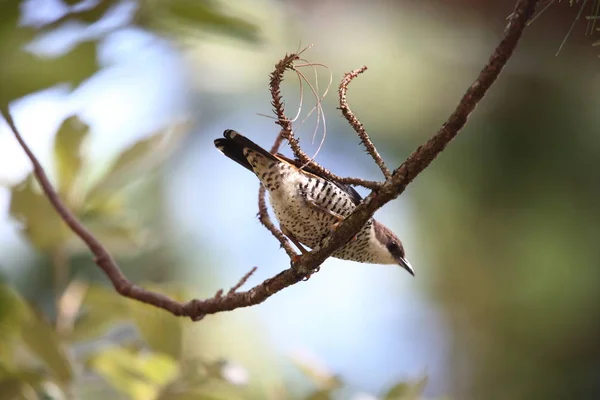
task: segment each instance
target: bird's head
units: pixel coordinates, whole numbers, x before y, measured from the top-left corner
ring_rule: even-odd
[[[395,264],[399,265],[408,271],[411,275],[415,275],[414,270],[406,258],[403,246],[399,238],[388,228],[374,219],[373,224],[373,228],[375,235],[376,244],[375,244],[377,256],[375,262],[383,264]]]

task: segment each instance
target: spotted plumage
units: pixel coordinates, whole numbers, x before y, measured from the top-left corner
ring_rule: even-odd
[[[215,146],[228,157],[253,172],[268,191],[270,202],[283,232],[297,245],[302,252],[306,251],[303,245],[313,248],[336,227],[338,223],[348,216],[361,201],[361,196],[350,186],[323,177],[315,170],[280,154],[272,154],[240,134],[232,130],[226,130],[223,138],[215,139]],[[414,275],[414,271],[406,259],[401,242],[391,230],[372,218],[356,235],[351,241],[333,253],[333,257],[367,263],[388,264],[399,264]]]

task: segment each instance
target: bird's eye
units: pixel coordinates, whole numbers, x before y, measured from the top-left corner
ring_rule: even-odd
[[[402,246],[398,241],[394,240],[393,240],[388,243],[387,248],[390,253],[396,257],[403,257],[404,255],[404,251]]]

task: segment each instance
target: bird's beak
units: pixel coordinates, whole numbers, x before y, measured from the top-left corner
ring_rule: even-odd
[[[413,276],[415,276],[415,273],[413,268],[406,258],[402,257],[399,257],[397,260],[399,265],[403,267],[405,269]]]

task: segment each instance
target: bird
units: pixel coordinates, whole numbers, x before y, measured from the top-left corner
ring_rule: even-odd
[[[335,181],[320,174],[318,170],[297,160],[291,159],[279,153],[273,154],[234,130],[228,129],[223,132],[223,138],[214,139],[215,147],[229,158],[255,174],[268,193],[271,206],[280,225],[280,229],[298,248],[303,255],[308,251],[305,247],[314,248],[337,227],[340,222],[349,215],[362,200],[361,196],[352,186]],[[408,261],[401,241],[390,229],[372,217],[352,239],[332,254],[334,258],[372,264],[397,264],[414,276],[414,269]]]

